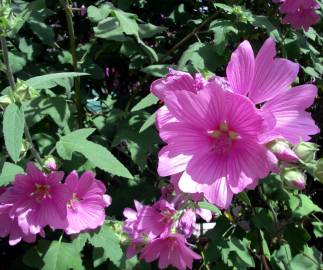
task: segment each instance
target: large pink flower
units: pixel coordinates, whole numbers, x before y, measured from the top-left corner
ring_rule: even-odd
[[[149,263],[155,260],[159,259],[158,265],[160,269],[164,269],[171,265],[181,270],[185,270],[187,267],[192,270],[192,264],[194,259],[202,259],[199,255],[187,247],[187,242],[184,236],[177,234],[169,234],[161,238],[156,239],[149,243],[143,250],[140,257],[142,259]]]
[[[168,145],[159,152],[159,160],[158,173],[162,176],[168,176],[183,172],[178,185],[182,191],[190,193],[203,192],[205,197],[211,202],[222,208],[227,208],[230,204],[233,194],[240,192],[260,178],[264,177],[269,173],[271,165],[269,152],[263,145],[259,144],[259,138],[263,123],[263,119],[258,113],[253,103],[247,98],[223,89],[217,81],[211,81],[204,88],[196,93],[185,91],[173,91],[166,96],[165,105],[175,120],[164,124],[160,130],[160,135]]]
[[[104,184],[95,178],[94,174],[90,171],[85,171],[79,179],[77,172],[73,170],[67,177],[65,183],[71,193],[71,195],[67,204],[67,215],[68,225],[65,229],[66,234],[74,234],[89,229],[94,229],[102,225],[105,219],[105,208],[111,204],[111,200],[110,196],[104,194],[106,191]]]
[[[249,42],[243,41],[232,55],[226,71],[228,81],[233,91],[240,94],[245,95],[260,108],[259,112],[265,120],[263,127],[264,134],[261,139],[266,142],[279,137],[283,137],[295,145],[302,140],[306,141],[310,140],[310,136],[319,132],[319,130],[315,124],[309,113],[305,111],[314,101],[317,91],[315,86],[310,84],[298,86],[292,88],[291,85],[296,78],[299,70],[299,65],[286,59],[276,58],[275,42],[269,37],[261,48],[256,57]]]
[[[16,175],[13,185],[5,194],[6,202],[12,204],[9,214],[11,218],[16,218],[20,227],[25,234],[37,234],[47,225],[55,229],[61,229],[65,228],[67,224],[66,215],[66,204],[70,196],[69,190],[60,182],[64,176],[64,172],[53,172],[47,175],[41,172],[31,161],[27,166],[27,174],[20,174]]]

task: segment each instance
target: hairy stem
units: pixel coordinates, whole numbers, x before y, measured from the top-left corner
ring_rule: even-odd
[[[73,13],[71,8],[68,3],[68,0],[59,0],[64,9],[67,23],[68,32],[69,36],[70,50],[72,56],[73,68],[75,72],[79,72],[78,65],[76,49],[75,34],[73,23]],[[81,99],[80,79],[79,77],[75,77],[74,81],[75,89],[75,101],[77,109],[79,126],[81,127],[83,124],[83,109]]]
[[[9,61],[9,54],[7,45],[6,40],[4,36],[0,36],[1,45],[3,56],[4,62],[6,69],[6,74],[10,84],[11,90],[14,93],[16,89],[16,85],[12,70]],[[32,140],[30,132],[25,120],[24,121],[24,132],[26,139],[30,144],[30,147],[32,154],[39,164],[42,164],[42,160],[33,143]]]

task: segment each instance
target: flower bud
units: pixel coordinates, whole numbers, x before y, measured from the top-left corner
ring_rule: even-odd
[[[296,167],[286,167],[281,170],[281,178],[286,186],[290,188],[295,189],[301,190],[305,189],[306,183],[305,176],[303,172],[301,171]]]
[[[57,164],[55,160],[52,156],[49,156],[45,159],[44,164],[45,168],[46,168],[52,171],[57,170],[58,168]]]
[[[295,162],[299,160],[299,158],[298,157],[290,147],[287,141],[281,140],[275,140],[266,145],[275,155],[279,160],[289,162]]]
[[[293,149],[296,154],[301,160],[305,162],[309,162],[315,159],[316,152],[319,150],[317,149],[319,149],[317,144],[309,142],[302,142],[297,145]]]

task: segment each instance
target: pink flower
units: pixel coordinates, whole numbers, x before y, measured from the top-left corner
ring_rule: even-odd
[[[319,9],[321,7],[316,0],[273,0],[274,3],[281,3],[280,12],[285,15],[283,19],[283,24],[290,24],[296,29],[300,29],[303,27],[307,31],[311,25],[317,24],[320,20],[320,15],[316,14],[315,9]]]
[[[178,234],[168,234],[166,237],[160,238],[154,240],[148,244],[143,250],[140,257],[142,259],[149,263],[157,259],[159,259],[158,267],[161,269],[164,269],[171,265],[181,270],[185,270],[187,268],[192,269],[192,264],[194,259],[202,259],[199,255],[188,248],[186,240],[182,235]]]
[[[35,242],[36,238],[36,234],[31,233],[30,231],[26,231],[24,232],[21,228],[18,223],[18,218],[16,217],[10,217],[9,213],[12,207],[11,203],[5,204],[7,194],[3,194],[2,196],[1,194],[1,199],[2,203],[0,205],[0,237],[5,237],[9,234],[9,244],[11,245],[15,245],[18,243],[22,240],[29,243]],[[42,230],[40,235],[44,236],[44,232]]]
[[[201,90],[196,93],[185,91],[174,91],[168,94],[165,99],[165,104],[169,112],[176,121],[165,123],[160,130],[160,135],[168,145],[159,152],[158,175],[166,176],[184,172],[179,181],[179,188],[184,192],[190,193],[203,192],[207,200],[221,208],[226,208],[230,205],[233,194],[240,192],[258,179],[264,177],[269,173],[271,165],[269,159],[270,153],[259,141],[260,132],[263,124],[263,120],[250,100],[242,96],[222,89],[216,81],[211,81]]]
[[[284,0],[281,5],[280,8],[280,12],[283,13],[292,13],[297,11],[301,9],[318,9],[320,6],[317,2],[316,0]]]
[[[137,230],[148,235],[153,238],[158,236],[169,232],[173,223],[173,216],[176,211],[172,205],[164,200],[162,199],[158,201],[152,206],[145,206],[141,209],[139,213],[138,213],[136,226]]]
[[[71,195],[67,204],[67,215],[68,225],[65,229],[66,234],[74,234],[89,229],[95,229],[103,224],[105,219],[105,208],[111,204],[111,196],[105,195],[106,189],[103,183],[95,178],[94,174],[89,171],[84,172],[79,179],[77,172],[73,170],[67,177],[65,183],[71,193]]]
[[[311,139],[310,135],[317,134],[319,130],[311,116],[305,109],[312,105],[318,90],[314,85],[308,84],[291,88],[291,85],[296,78],[299,70],[299,65],[286,59],[275,58],[276,54],[275,43],[272,38],[268,38],[255,57],[249,41],[243,41],[232,55],[226,70],[227,79],[233,91],[242,95],[246,95],[252,101],[260,108],[259,112],[265,121],[262,127],[263,134],[261,138],[264,143],[280,137],[284,138],[293,144],[297,144],[300,140],[307,141]]]
[[[282,20],[283,24],[290,24],[296,29],[300,29],[303,27],[305,31],[308,31],[309,27],[316,24],[320,21],[320,16],[316,13],[314,9],[300,9],[292,13],[287,13]]]
[[[6,193],[6,202],[12,204],[9,215],[12,219],[17,218],[18,224],[24,233],[27,234],[31,233],[34,234],[41,232],[42,228],[48,225],[54,229],[61,229],[65,228],[67,224],[66,215],[66,204],[70,196],[69,190],[60,182],[64,176],[64,172],[53,172],[47,175],[41,172],[31,161],[27,166],[27,174],[20,174],[16,175],[13,185]]]
[[[168,74],[163,78],[154,81],[151,85],[150,89],[152,93],[156,96],[163,102],[168,93],[178,90],[194,92],[195,93],[203,88],[207,82],[202,76],[201,74],[195,74],[194,79],[189,73],[175,70],[170,68]],[[162,106],[157,112],[156,125],[159,130],[163,125],[169,122],[177,121],[169,112],[166,106]]]

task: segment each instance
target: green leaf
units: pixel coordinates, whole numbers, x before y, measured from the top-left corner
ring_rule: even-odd
[[[48,270],[66,270],[75,269],[80,270],[84,269],[82,263],[80,251],[76,249],[72,243],[67,243],[59,241],[54,241],[40,240],[38,246],[31,248],[24,256],[23,260],[25,264],[31,267],[36,267],[37,269]]]
[[[313,202],[309,197],[303,194],[298,194],[300,195],[291,195],[289,202],[289,205],[292,212],[293,216],[300,218],[308,215],[314,212],[320,212],[322,211],[320,207],[319,207],[315,204]]]
[[[3,130],[6,148],[10,156],[14,162],[17,162],[19,159],[23,136],[25,119],[24,121],[24,113],[21,107],[19,107],[15,104],[11,103],[5,110],[3,117]]]
[[[151,65],[141,69],[141,71],[142,71],[150,75],[157,77],[162,77],[166,75],[167,73],[167,68],[170,66],[168,65],[163,64],[161,65]]]
[[[9,59],[9,62],[13,73],[19,72],[20,71],[24,68],[27,63],[26,59],[23,53],[18,52],[14,51],[9,51],[8,55]]]
[[[112,12],[113,8],[111,4],[107,3],[105,4],[104,4],[99,7],[92,6],[92,5],[87,8],[87,15],[90,20],[91,21],[97,23],[103,20],[104,19]]]
[[[288,244],[282,244],[279,249],[274,251],[272,255],[272,258],[278,268],[278,269],[285,270],[293,270],[290,265],[290,262],[292,258],[290,247]]]
[[[40,9],[42,10],[32,12],[31,16],[30,17],[27,22],[28,22],[29,26],[33,32],[44,44],[52,46],[53,45],[55,36],[53,28],[46,24],[45,21],[46,17],[47,17],[53,14],[53,12],[48,9]]]
[[[316,237],[319,238],[323,237],[323,222],[319,221],[314,221],[316,222],[312,222],[312,224],[314,228],[313,232]]]
[[[117,128],[116,134],[112,142],[112,147],[116,146],[125,141],[127,142],[127,147],[130,152],[132,160],[141,168],[139,169],[144,169],[147,162],[147,157],[152,154],[156,153],[157,149],[157,146],[160,142],[159,136],[154,128],[149,128],[144,131],[140,133],[138,132],[143,122],[147,117],[147,113],[143,112],[135,114],[129,118],[119,124]]]
[[[55,73],[44,75],[38,76],[31,78],[26,81],[26,84],[36,89],[49,89],[54,87],[58,85],[64,87],[66,87],[66,83],[67,83],[69,78],[70,79],[76,77],[88,75],[88,73],[72,72],[64,72],[60,73]]]
[[[14,179],[16,175],[17,174],[22,173],[24,172],[23,168],[12,163],[6,162],[5,162],[2,169],[0,177],[0,186],[5,186],[11,183]]]
[[[316,270],[318,269],[318,265],[311,260],[311,259],[306,256],[305,256],[302,254],[297,254],[292,260],[290,264],[291,264],[291,269],[294,270]]]
[[[206,201],[202,201],[198,202],[199,209],[200,208],[210,210],[212,212],[216,214],[216,216],[218,216],[222,215],[222,214],[221,210],[214,205],[209,203]]]
[[[60,128],[65,130],[63,131],[69,132],[70,130],[68,125],[68,121],[70,118],[71,113],[66,98],[58,96],[52,97],[48,97],[40,96],[25,104],[25,109],[26,121],[29,127],[37,123],[47,115],[49,115],[57,125]]]
[[[135,19],[129,17],[133,15],[132,14],[124,12],[120,10],[114,10],[114,13],[120,24],[121,28],[122,28],[124,33],[128,35],[133,35],[139,38],[139,27]]]
[[[287,225],[284,231],[284,238],[290,245],[293,251],[294,250],[303,250],[304,245],[310,240],[310,236],[306,230],[301,225],[295,224],[291,224]],[[294,236],[298,235],[297,236],[297,237]]]
[[[156,96],[151,93],[150,93],[136,104],[131,110],[131,112],[135,112],[136,111],[142,110],[156,104],[158,101],[159,100]]]
[[[157,26],[150,23],[145,23],[147,24],[139,24],[139,36],[142,38],[150,38],[154,36],[159,33],[163,32],[168,29],[166,28],[168,27],[161,26]]]
[[[94,252],[93,250],[94,268],[105,262],[109,258],[116,266],[120,266],[121,261],[123,254],[123,252],[121,248],[119,239],[116,235],[111,229],[108,224],[104,224],[97,233],[92,234],[88,241],[95,247]]]
[[[85,129],[80,129],[60,138],[56,145],[57,152],[63,159],[67,160],[71,160],[73,152],[77,152],[81,154],[91,162],[95,166],[107,172],[120,176],[127,178],[132,179],[133,177],[125,166],[113,156],[111,152],[104,147],[100,145],[87,140],[87,137],[95,131],[95,129],[91,128]]]
[[[157,112],[156,112],[152,114],[145,122],[141,127],[139,131],[139,133],[142,133],[143,132],[155,123],[155,120]]]

